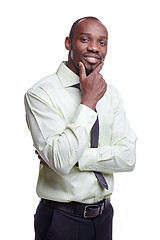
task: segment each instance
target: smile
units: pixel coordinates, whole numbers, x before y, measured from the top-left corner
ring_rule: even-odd
[[[89,56],[85,56],[85,60],[89,63],[95,64],[99,62],[100,60],[100,58],[93,57]]]

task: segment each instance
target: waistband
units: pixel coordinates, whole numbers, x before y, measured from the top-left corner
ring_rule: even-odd
[[[86,218],[93,218],[98,216],[102,214],[106,207],[107,208],[109,206],[110,202],[110,197],[99,202],[92,204],[87,204],[75,202],[71,202],[67,203],[53,201],[45,199],[41,199],[42,204],[48,207],[60,210],[65,211],[72,214],[80,216]]]

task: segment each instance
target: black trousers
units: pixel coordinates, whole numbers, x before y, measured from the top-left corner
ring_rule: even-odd
[[[111,204],[108,205],[101,215],[94,218],[90,218],[88,219],[70,214],[66,212],[48,207],[44,205],[40,202],[37,209],[35,216],[35,220],[34,224],[35,230],[35,240],[112,240],[112,225],[113,213],[113,209]]]

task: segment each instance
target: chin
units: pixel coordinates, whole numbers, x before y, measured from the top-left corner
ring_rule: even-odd
[[[86,72],[87,77],[94,69],[89,69],[85,68]]]
[[[88,75],[99,65],[97,64],[90,64],[89,66],[85,66],[86,72],[87,76]]]

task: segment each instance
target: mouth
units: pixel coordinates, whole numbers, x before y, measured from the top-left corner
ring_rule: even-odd
[[[84,58],[88,63],[92,64],[96,64],[100,62],[101,61],[101,57],[95,54],[89,54],[87,55],[88,54],[84,55]]]

